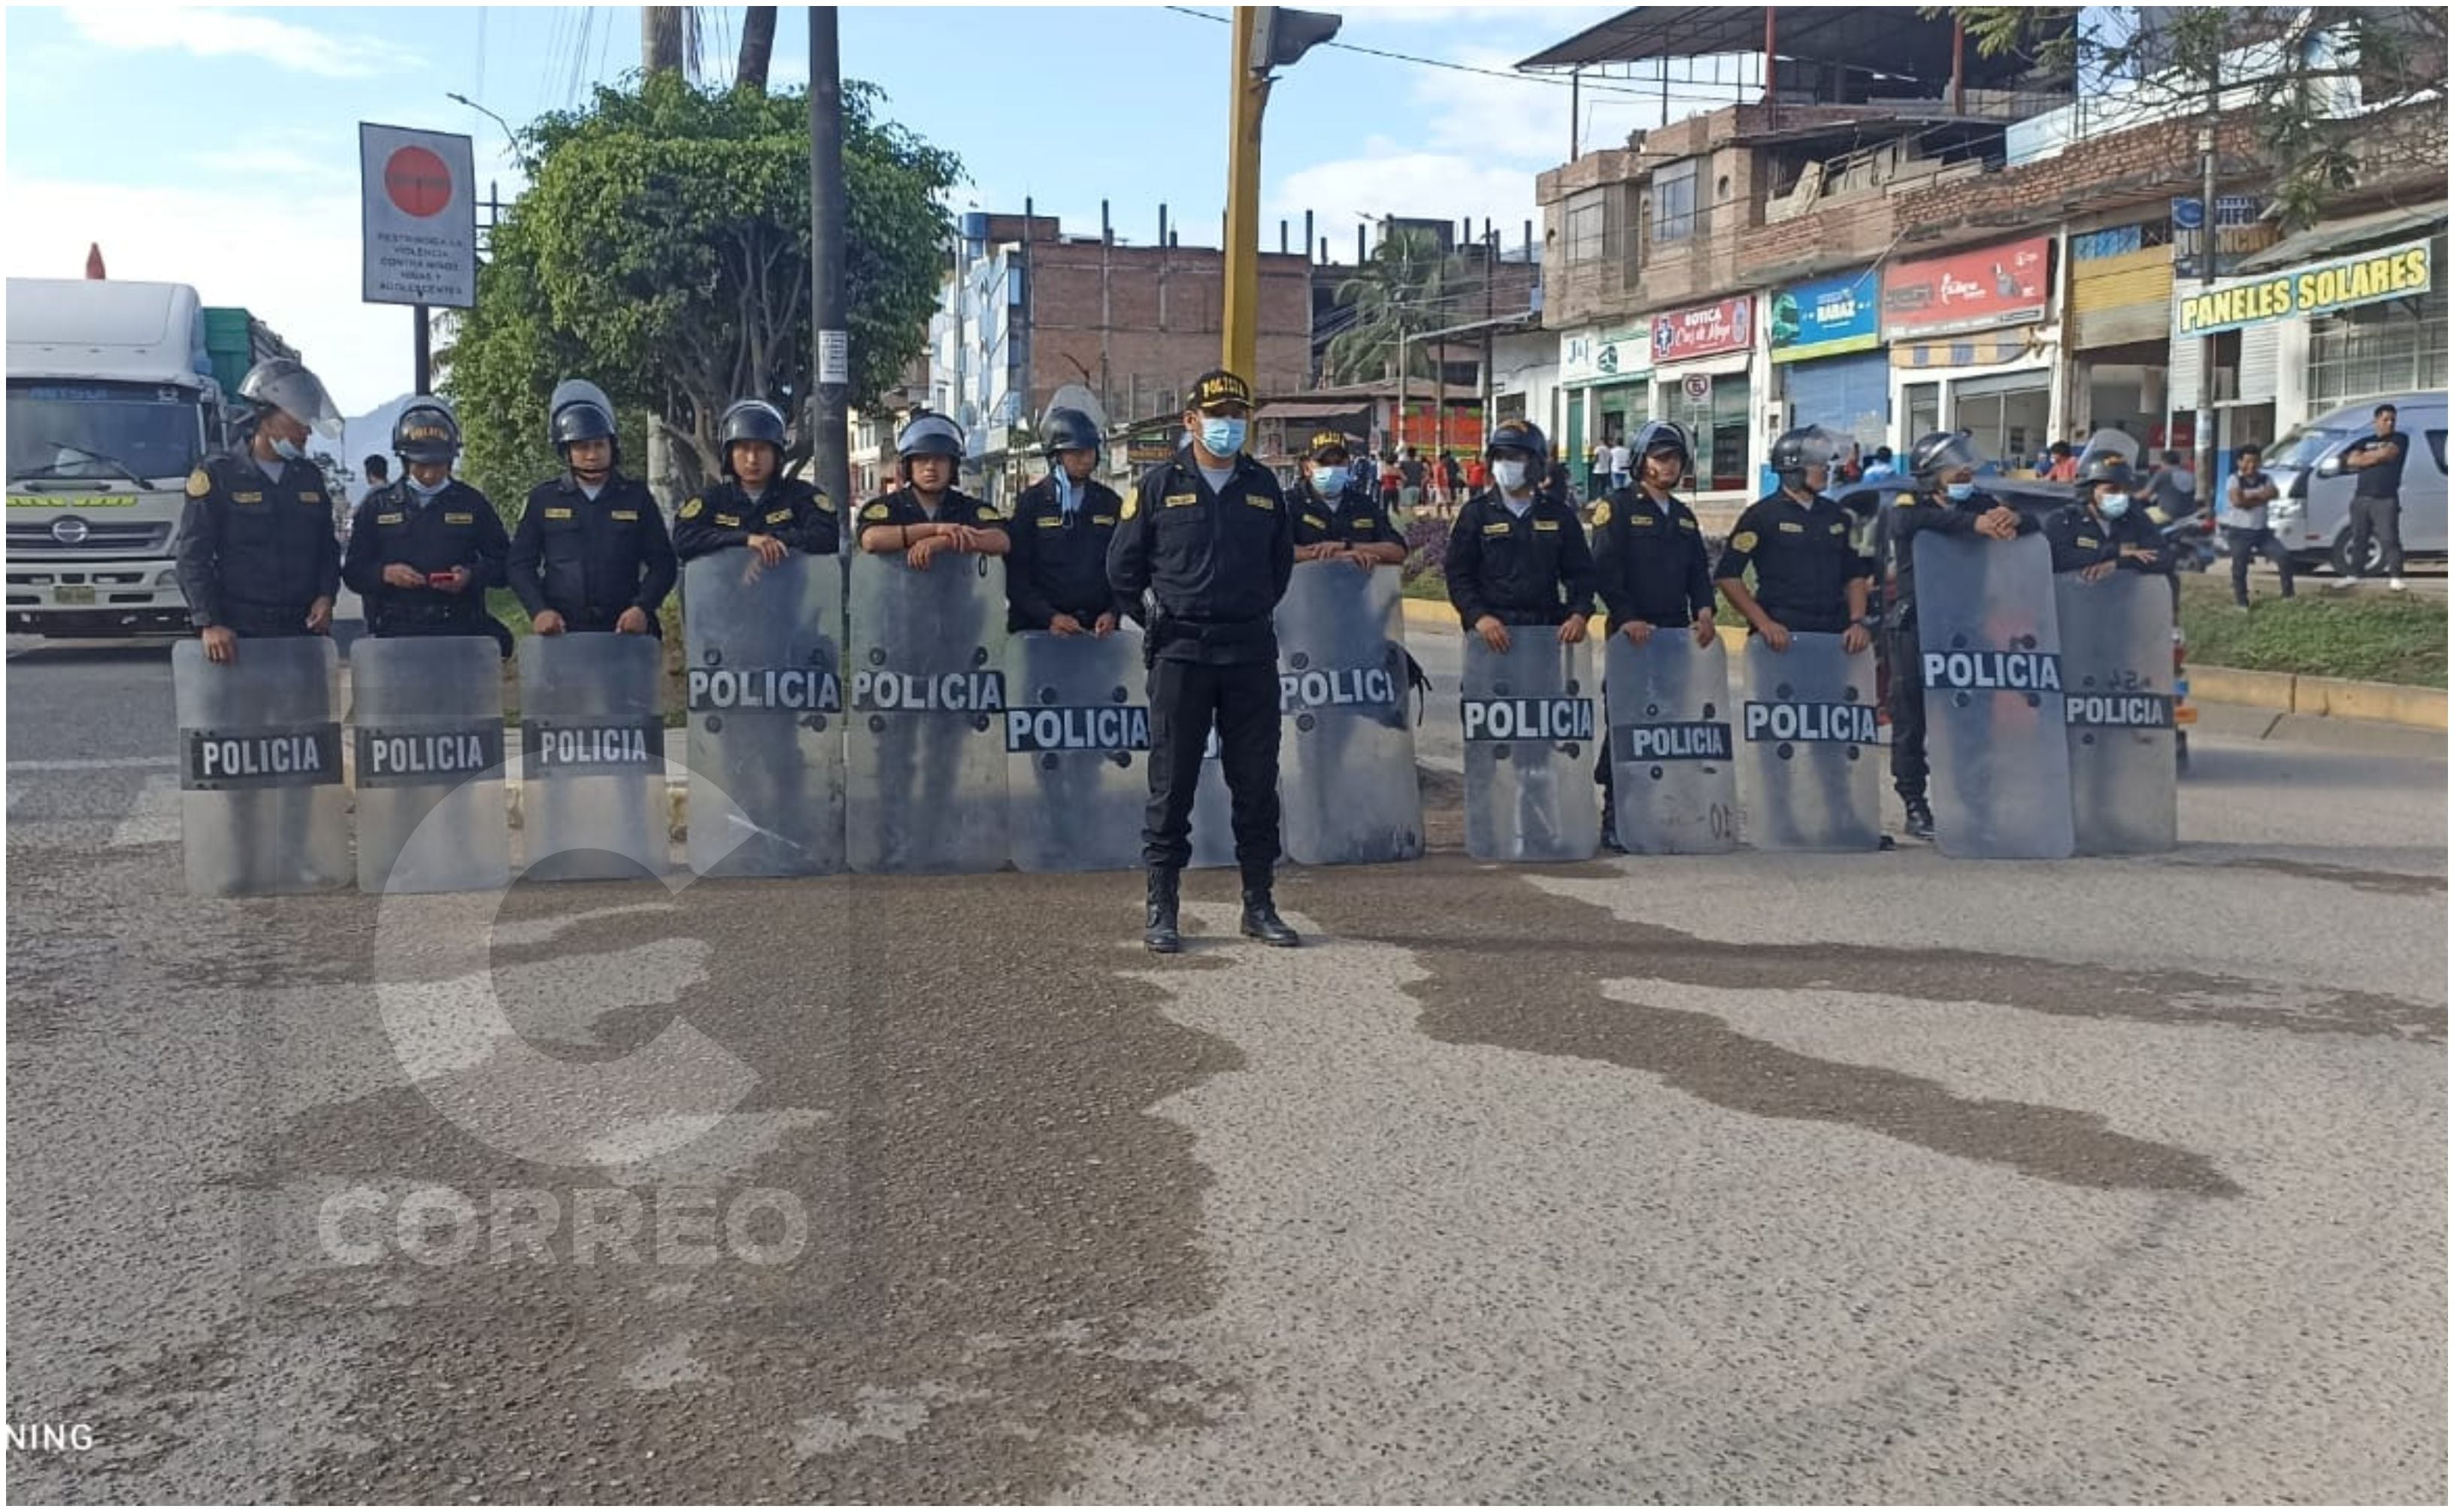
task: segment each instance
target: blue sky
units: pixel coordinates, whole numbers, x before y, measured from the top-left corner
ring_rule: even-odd
[[[195,283],[209,302],[249,305],[301,349],[353,414],[405,391],[411,378],[407,311],[359,304],[356,129],[360,119],[468,132],[475,138],[480,178],[498,173],[507,196],[519,186],[495,124],[445,97],[461,92],[518,125],[637,65],[638,12],[633,8],[100,8],[8,11],[6,19],[8,273],[76,276],[89,241],[100,241],[112,275]],[[1018,211],[1026,194],[1075,231],[1095,232],[1102,196],[1126,239],[1150,240],[1163,200],[1187,243],[1214,244],[1223,201],[1228,27],[1154,7],[944,9],[905,6],[842,10],[844,71],[886,90],[886,114],[961,154],[970,176],[954,206]],[[1313,209],[1338,257],[1352,257],[1357,215],[1491,216],[1513,245],[1534,209],[1533,177],[1565,158],[1570,128],[1567,89],[1318,49],[1278,82],[1270,107],[1264,158],[1264,246],[1277,246],[1277,219]],[[1347,7],[1339,42],[1499,69],[1615,12],[1618,7]],[[1608,142],[1658,117],[1651,95],[1587,91],[1586,143]],[[804,10],[783,10],[773,81],[781,89],[806,77]],[[710,10],[710,64],[729,77],[740,10]],[[1674,116],[1699,103],[1673,93]]]

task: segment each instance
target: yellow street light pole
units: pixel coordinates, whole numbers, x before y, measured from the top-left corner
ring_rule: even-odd
[[[1338,15],[1276,7],[1236,6],[1231,30],[1231,109],[1221,365],[1259,389],[1257,360],[1259,223],[1259,173],[1263,118],[1274,68],[1292,66],[1308,49],[1334,36],[1341,24]]]

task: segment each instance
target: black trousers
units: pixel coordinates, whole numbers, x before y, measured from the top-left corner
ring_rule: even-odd
[[[1883,651],[1889,664],[1888,700],[1892,723],[1890,764],[1896,791],[1904,801],[1924,799],[1929,773],[1925,748],[1925,710],[1918,627],[1912,622],[1884,630]]]
[[[2384,497],[2354,496],[2349,505],[2351,577],[2357,578],[2366,575],[2366,559],[2373,535],[2382,550],[2381,564],[2387,577],[2401,577],[2404,568],[2404,552],[2400,536],[2400,494]]]
[[[2233,593],[2237,603],[2246,607],[2249,601],[2248,581],[2249,570],[2255,556],[2264,554],[2276,567],[2280,575],[2282,597],[2290,598],[2295,595],[2292,560],[2270,528],[2251,530],[2235,527],[2225,527],[2230,555]]]
[[[1143,860],[1147,867],[1179,870],[1191,857],[1190,819],[1205,745],[1214,721],[1219,735],[1222,772],[1230,792],[1237,859],[1248,885],[1265,884],[1279,851],[1280,808],[1277,789],[1280,725],[1278,679],[1275,659],[1221,665],[1159,658],[1150,670],[1147,688],[1151,713],[1150,794],[1143,833]]]

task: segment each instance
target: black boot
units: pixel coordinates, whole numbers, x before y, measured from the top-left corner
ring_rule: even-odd
[[[1153,868],[1147,872],[1145,948],[1154,954],[1175,954],[1181,950],[1181,942],[1178,928],[1179,891],[1179,873],[1174,869]]]
[[[1623,856],[1629,854],[1625,846],[1617,836],[1615,805],[1605,805],[1601,816],[1599,841],[1601,848],[1610,854]]]
[[[1291,947],[1300,944],[1300,937],[1277,915],[1273,899],[1271,877],[1267,872],[1245,874],[1242,897],[1243,902],[1240,931],[1245,937],[1258,938],[1273,946]]]
[[[1921,796],[1904,798],[1905,821],[1905,833],[1912,837],[1931,841],[1935,833],[1934,816],[1925,798]]]

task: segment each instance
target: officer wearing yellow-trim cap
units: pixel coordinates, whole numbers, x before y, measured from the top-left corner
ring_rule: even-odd
[[[1295,514],[1296,554],[1297,561],[1340,558],[1367,571],[1376,566],[1401,566],[1406,556],[1404,542],[1375,490],[1352,472],[1350,439],[1338,431],[1323,430],[1313,434],[1303,463],[1303,476],[1289,503]]]
[[[1276,476],[1242,451],[1254,398],[1245,378],[1220,369],[1197,379],[1182,417],[1189,440],[1170,461],[1147,471],[1127,501],[1106,560],[1111,587],[1130,603],[1150,595],[1146,647],[1151,714],[1150,797],[1143,835],[1147,880],[1146,948],[1161,954],[1178,951],[1178,877],[1190,857],[1190,817],[1205,743],[1214,721],[1218,733],[1243,893],[1242,934],[1286,947],[1299,939],[1276,913],[1271,891],[1278,843],[1277,765],[1280,717],[1273,613],[1290,581],[1295,558],[1294,519]]]

